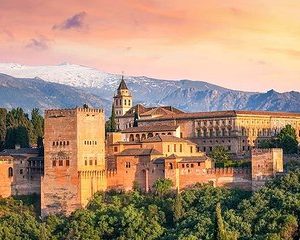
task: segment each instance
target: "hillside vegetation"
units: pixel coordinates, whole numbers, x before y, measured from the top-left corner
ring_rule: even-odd
[[[98,193],[85,209],[79,209],[68,217],[58,216],[50,216],[42,221],[36,217],[35,208],[31,205],[33,200],[0,199],[0,239],[142,239],[241,239],[276,239],[299,239],[300,199],[300,171],[296,170],[269,182],[263,189],[253,193],[233,189],[217,188],[207,185],[199,185],[195,188],[184,191],[179,195],[166,188],[157,189],[156,193],[148,194],[143,194],[137,191],[125,193],[115,192]]]

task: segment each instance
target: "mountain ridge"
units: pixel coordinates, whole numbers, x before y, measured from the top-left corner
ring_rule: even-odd
[[[266,92],[252,92],[233,90],[203,81],[194,81],[185,79],[179,80],[165,80],[152,78],[144,76],[125,76],[126,83],[128,87],[132,92],[134,103],[141,103],[147,106],[164,105],[170,105],[179,108],[185,111],[204,111],[227,110],[259,110],[300,112],[300,92],[294,91],[279,93],[272,89]],[[122,75],[103,72],[90,67],[72,64],[65,64],[49,66],[28,66],[11,63],[10,64],[0,63],[0,72],[10,75],[14,77],[37,79],[55,84],[62,84],[67,88],[72,87],[73,91],[83,93],[88,96],[90,94],[104,104],[106,109],[109,111],[113,95],[114,95],[120,81]],[[85,99],[88,98],[81,96]]]

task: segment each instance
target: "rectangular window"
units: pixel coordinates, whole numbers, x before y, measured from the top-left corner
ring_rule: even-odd
[[[69,166],[69,160],[66,160],[66,166]]]
[[[95,160],[95,165],[97,165],[97,157]]]
[[[130,168],[130,162],[126,162],[125,165],[126,168]]]
[[[170,152],[170,145],[168,145],[168,152]]]
[[[191,145],[190,150],[190,152],[193,153],[193,147]]]
[[[91,158],[89,161],[89,165],[93,165],[93,160]]]
[[[182,152],[182,144],[180,144],[180,152]]]
[[[206,147],[203,147],[203,151],[206,152]]]
[[[231,146],[228,146],[228,150],[231,151]]]
[[[53,160],[52,162],[52,166],[55,167],[56,165],[56,160]]]
[[[117,152],[118,151],[118,147],[114,147],[114,152]]]
[[[176,152],[176,144],[174,144],[174,152]]]
[[[63,166],[63,160],[59,160],[59,166]]]

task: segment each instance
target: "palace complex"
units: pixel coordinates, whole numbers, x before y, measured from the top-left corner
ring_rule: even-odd
[[[44,154],[42,158],[35,149],[24,149],[6,150],[0,154],[0,195],[4,197],[36,193],[41,195],[41,216],[57,213],[69,214],[76,209],[87,205],[94,193],[111,189],[115,189],[128,191],[137,188],[145,192],[152,192],[154,182],[158,179],[172,179],[174,189],[178,191],[193,186],[197,183],[209,183],[215,186],[236,187],[255,190],[277,174],[283,172],[283,156],[282,149],[257,149],[260,141],[274,137],[285,125],[290,124],[296,129],[298,138],[300,141],[300,113],[286,113],[251,111],[227,111],[192,113],[187,113],[170,106],[146,107],[140,104],[133,105],[132,95],[125,82],[123,77],[113,101],[116,118],[116,124],[119,131],[105,135],[105,119],[104,112],[100,109],[84,108],[45,110]],[[242,168],[215,168],[215,164],[207,154],[211,152],[215,146],[223,146],[236,157],[240,158],[247,157],[251,162],[250,167]]]

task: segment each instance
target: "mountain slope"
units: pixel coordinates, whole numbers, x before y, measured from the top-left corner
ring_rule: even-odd
[[[86,93],[83,90],[65,85],[47,82],[37,78],[32,79],[30,78],[15,78],[4,74],[0,74],[0,106],[9,109],[16,107],[22,107],[26,112],[30,112],[34,108],[39,107],[41,110],[55,108],[72,108],[77,106],[81,106],[85,103],[94,107],[105,107],[108,111],[109,101],[102,99],[97,96]]]
[[[146,105],[171,105],[186,111],[205,111],[239,109],[257,110],[288,111],[300,111],[300,92],[295,92],[279,93],[272,90],[265,93],[251,92],[232,90],[201,81],[180,80],[176,81],[155,79],[142,76],[138,77],[126,76],[126,82],[133,95],[135,103],[142,103]],[[82,90],[81,94],[89,94],[100,97],[107,110],[109,110],[111,101],[120,81],[121,76],[117,74],[106,73],[92,68],[78,65],[64,64],[53,66],[27,66],[15,64],[10,64],[0,63],[0,72],[17,77],[23,77],[31,78],[38,77],[49,82],[63,84],[74,87],[77,91]]]

